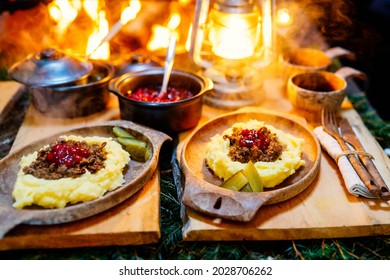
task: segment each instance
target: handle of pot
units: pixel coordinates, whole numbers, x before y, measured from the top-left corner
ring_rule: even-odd
[[[345,56],[351,59],[355,59],[355,54],[352,52],[346,49],[339,47],[334,47],[325,51],[326,55],[330,58],[333,59]]]
[[[202,79],[204,83],[204,86],[203,90],[204,92],[208,92],[208,91],[212,90],[214,85],[212,80],[211,79],[211,78],[203,76],[205,75],[200,75],[200,76]]]
[[[363,80],[366,80],[367,78],[366,74],[363,72],[354,68],[350,67],[342,67],[336,71],[335,74],[345,79],[349,78],[350,77],[357,77]]]
[[[115,86],[118,79],[119,78],[114,78],[110,80],[109,79],[108,86],[108,90],[112,92],[117,92],[117,90],[115,88],[117,87]]]

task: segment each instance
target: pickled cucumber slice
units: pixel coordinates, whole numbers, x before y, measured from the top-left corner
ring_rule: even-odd
[[[144,161],[147,161],[150,157],[152,153],[151,152],[147,147],[145,153],[144,157]]]
[[[236,191],[240,191],[248,182],[247,178],[245,176],[242,171],[239,171],[233,175],[228,179],[219,186],[221,187]]]
[[[146,154],[150,152],[147,147],[146,142],[133,138],[118,137],[117,139],[120,144],[124,146],[125,150],[129,152],[132,159],[137,160],[135,161],[140,161],[144,162],[146,158],[150,158],[148,157],[151,156]]]
[[[244,176],[246,177],[250,186],[254,193],[255,192],[262,192],[263,190],[263,184],[260,176],[257,169],[256,168],[252,161],[249,161],[242,171]]]
[[[117,141],[123,146],[126,151],[128,151],[132,159],[138,161],[144,162],[148,160],[151,156],[151,152],[148,148],[146,142],[135,138],[134,136],[124,129],[120,127],[116,126],[114,127],[113,128],[113,132],[117,137]]]
[[[251,185],[247,184],[239,191],[242,192],[253,192],[253,191],[250,186]]]
[[[124,129],[120,127],[116,126],[114,127],[113,128],[113,132],[117,137],[130,138],[135,138],[134,136]]]

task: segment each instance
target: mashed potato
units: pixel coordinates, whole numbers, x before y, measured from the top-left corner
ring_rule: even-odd
[[[284,147],[284,149],[279,159],[273,162],[263,162],[259,161],[254,163],[262,180],[262,182],[265,188],[272,188],[284,181],[286,178],[295,173],[296,170],[305,164],[305,160],[301,159],[302,151],[302,146],[304,139],[296,137],[277,129],[272,126],[256,120],[251,120],[245,123],[236,123],[230,128],[226,130],[221,134],[218,134],[212,137],[206,148],[206,164],[218,177],[224,180],[227,179],[237,172],[243,169],[246,164],[238,161],[232,161],[228,155],[230,146],[229,139],[224,140],[222,135],[232,135],[233,131],[233,127],[252,129],[258,129],[264,126],[269,129],[271,133],[275,133],[278,140]]]
[[[68,140],[82,141],[85,140],[89,145],[96,144],[107,143],[104,149],[107,153],[107,157],[104,168],[93,174],[88,171],[77,178],[63,178],[55,180],[50,180],[39,178],[26,174],[22,171],[25,166],[29,166],[37,157],[38,151],[22,157],[18,174],[12,195],[15,200],[13,206],[16,208],[21,208],[35,204],[47,208],[63,208],[68,203],[86,202],[101,197],[108,191],[114,190],[119,187],[124,183],[123,170],[130,160],[129,154],[123,149],[121,145],[110,138],[98,137],[96,136],[90,137],[73,136],[61,136]]]

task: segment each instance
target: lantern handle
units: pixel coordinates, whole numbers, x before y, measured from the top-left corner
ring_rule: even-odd
[[[196,4],[195,8],[194,17],[191,33],[191,39],[189,53],[190,57],[194,63],[203,67],[207,68],[207,62],[202,59],[200,54],[203,41],[204,25],[205,27],[206,23],[210,6],[210,0],[196,0]]]

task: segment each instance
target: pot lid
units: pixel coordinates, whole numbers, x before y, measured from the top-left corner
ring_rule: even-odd
[[[9,73],[10,77],[17,81],[27,85],[44,86],[52,86],[76,81],[89,75],[93,68],[92,63],[83,61],[81,59],[68,55],[53,48],[45,48],[41,52],[29,55],[26,59],[11,66]]]
[[[129,57],[116,66],[117,69],[116,74],[118,76],[127,73],[137,72],[139,71],[146,70],[152,67],[161,67],[161,63],[155,57],[148,55],[140,53],[138,53]]]

